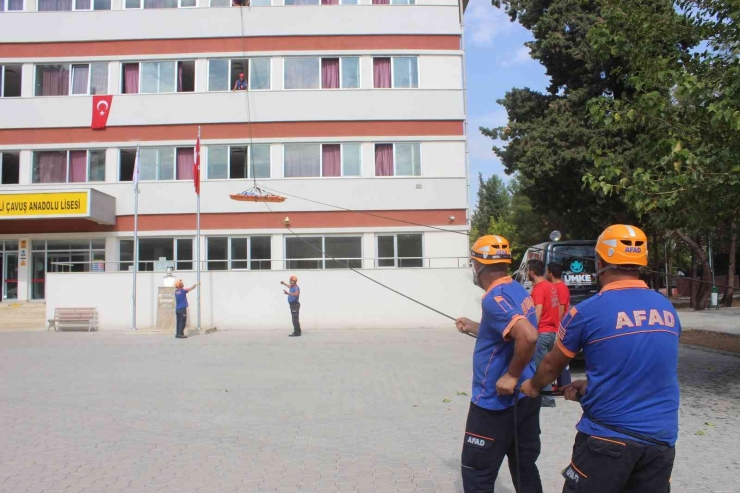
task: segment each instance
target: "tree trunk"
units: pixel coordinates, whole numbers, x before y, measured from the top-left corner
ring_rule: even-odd
[[[672,269],[670,261],[671,257],[668,252],[670,251],[672,254],[672,250],[668,248],[670,241],[666,238],[664,251],[666,256],[665,261],[665,266],[667,274],[666,279],[666,294],[669,299],[673,297],[673,287],[672,287],[674,279],[670,274],[672,274]]]
[[[680,230],[675,230],[676,235],[689,246],[698,262],[702,268],[702,279],[703,283],[700,283],[696,298],[696,302],[694,306],[694,310],[703,310],[706,308],[710,293],[711,287],[711,271],[708,260],[700,244]],[[692,278],[697,274],[692,271]],[[693,296],[693,288],[692,293]]]
[[[732,306],[734,290],[734,282],[736,270],[737,248],[737,223],[732,221],[731,228],[731,238],[729,250],[729,257],[728,280],[727,284],[728,286],[724,292],[723,303],[724,307],[730,307]]]
[[[698,275],[698,270],[697,259],[696,255],[692,251],[691,258],[691,262],[689,275],[690,283],[690,307],[694,309],[697,305],[697,298],[698,286],[695,280]]]

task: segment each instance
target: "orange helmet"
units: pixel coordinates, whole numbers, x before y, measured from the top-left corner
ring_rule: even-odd
[[[646,266],[648,262],[647,237],[642,230],[634,226],[628,225],[619,224],[612,225],[605,229],[599,237],[595,249],[597,254],[606,262],[613,265],[633,265]]]
[[[293,275],[292,277],[291,275],[289,280],[297,283],[298,279],[297,277]]]
[[[504,263],[511,264],[511,254],[509,242],[504,237],[495,235],[487,235],[476,240],[471,249],[471,258],[482,264],[489,265],[499,263]]]

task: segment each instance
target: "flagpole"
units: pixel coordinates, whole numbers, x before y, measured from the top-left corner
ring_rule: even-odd
[[[139,161],[140,143],[137,147],[135,159],[134,174],[133,178],[134,184],[134,255],[132,293],[132,330],[137,330],[137,312],[136,308],[137,304],[137,282],[138,260],[138,200],[139,190],[138,186],[139,178]]]
[[[196,158],[197,160],[198,174],[197,205],[196,225],[197,231],[197,244],[196,242],[197,251],[196,255],[197,259],[197,278],[196,278],[198,286],[197,291],[197,330],[200,331],[201,327],[201,293],[202,289],[200,285],[201,281],[201,245],[200,222],[200,149],[198,149]],[[200,143],[201,133],[201,128],[199,125],[198,130],[198,143]]]

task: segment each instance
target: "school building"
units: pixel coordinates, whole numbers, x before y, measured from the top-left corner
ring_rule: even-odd
[[[346,263],[408,295],[453,311],[477,303],[467,264],[469,215],[463,25],[464,2],[456,0],[251,0],[251,5],[233,5],[241,0],[0,0],[0,280],[2,288],[0,327],[21,327],[23,310],[36,325],[52,317],[55,307],[95,307],[99,310],[101,330],[131,328],[134,245],[134,162],[139,145],[137,327],[155,325],[157,288],[168,265],[188,284],[194,282],[198,250],[193,168],[196,134],[201,127],[201,212],[202,324],[227,329],[290,327],[287,305],[278,282],[295,273],[302,288],[306,328],[445,326],[449,321],[364,279],[346,268]],[[255,185],[288,199],[281,203],[245,203],[228,197]],[[196,293],[192,293],[189,326],[193,327]]]

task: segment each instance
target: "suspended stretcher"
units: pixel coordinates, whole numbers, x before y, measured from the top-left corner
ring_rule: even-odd
[[[251,188],[238,194],[230,194],[230,198],[237,201],[256,202],[276,202],[278,203],[286,201],[286,197],[277,195],[267,192],[256,186]]]

